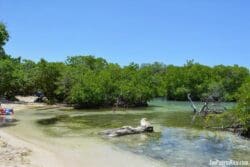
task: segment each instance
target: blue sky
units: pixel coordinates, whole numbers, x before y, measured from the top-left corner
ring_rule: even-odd
[[[172,64],[180,65],[184,64],[186,60],[193,59],[197,62],[209,65],[222,64],[228,65],[237,64],[250,67],[250,0],[244,0],[160,0],[72,0],[68,1],[58,0],[0,0],[0,21],[4,22],[7,26],[11,37],[4,49],[10,54],[14,56],[21,56],[27,59],[37,60],[44,58],[50,61],[64,61],[67,56],[89,54],[104,58],[109,61],[125,65],[131,62],[142,63],[148,63],[156,61]]]

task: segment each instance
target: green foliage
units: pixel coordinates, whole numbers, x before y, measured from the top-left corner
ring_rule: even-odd
[[[112,64],[101,58],[96,58],[92,56],[74,56],[68,58],[65,63],[48,62],[42,58],[38,63],[28,60],[14,59],[10,57],[1,60],[0,65],[1,76],[0,91],[0,96],[12,97],[17,94],[26,95],[31,95],[38,91],[42,91],[52,104],[54,101],[76,104],[83,107],[111,106],[119,99],[128,105],[135,106],[145,106],[149,100],[155,97],[166,97],[171,100],[186,100],[186,94],[191,93],[193,100],[200,100],[204,97],[212,96],[217,99],[223,99],[227,101],[235,100],[237,96],[237,91],[244,81],[249,75],[248,69],[236,66],[223,66],[209,67],[197,63],[189,62],[183,66],[175,66],[171,65],[167,66],[161,63],[145,64],[140,65],[133,63],[127,66],[121,67],[117,64]]]
[[[36,86],[35,79],[36,75],[35,71],[36,67],[36,63],[32,62],[34,61],[27,60],[23,60],[23,62],[16,65],[15,66],[13,73],[13,75],[15,78],[15,87],[19,88],[18,89],[18,94],[23,95],[33,95],[36,90]]]
[[[35,75],[34,77],[34,81],[36,84],[35,88],[38,90],[42,91],[44,94],[49,100],[52,104],[57,98],[56,88],[58,87],[57,84],[61,75],[64,70],[64,66],[66,66],[62,63],[49,63],[43,59],[41,59],[37,64],[34,70]]]
[[[77,56],[75,57],[69,57],[66,62],[67,66],[67,69],[60,79],[59,78],[57,93],[61,94],[65,97],[66,101],[74,104],[78,104],[85,107],[98,106],[109,106],[114,104],[118,98],[120,99],[129,105],[135,106],[142,105],[146,105],[147,101],[155,97],[162,95],[163,89],[163,81],[162,76],[165,70],[163,65],[156,63],[152,65],[150,64],[145,64],[141,67],[137,64],[131,63],[130,65],[123,68],[116,64],[108,63],[102,58],[95,58],[92,56]]]
[[[239,119],[246,128],[250,129],[250,78],[249,76],[241,87],[240,86],[238,97],[238,107],[237,112],[236,112]]]
[[[227,101],[235,101],[237,98],[237,92],[239,88],[247,77],[249,76],[249,71],[248,69],[243,67],[239,67],[238,65],[230,66],[226,66],[220,65],[214,67],[213,74],[214,77],[216,82],[220,82],[221,83],[224,90],[224,99]]]
[[[5,53],[3,47],[5,44],[9,39],[9,35],[6,29],[6,26],[2,23],[0,21],[0,59],[3,57],[5,57]]]
[[[88,71],[83,75],[79,76],[78,81],[73,86],[70,93],[71,101],[72,103],[76,103],[86,107],[93,106],[98,106],[102,104],[103,96],[104,95],[102,87],[99,82],[101,78],[96,74],[92,71]]]
[[[10,97],[14,95],[12,94],[15,94],[16,87],[15,86],[15,78],[13,74],[14,70],[15,64],[12,60],[6,59],[4,60],[0,60],[0,75],[1,73],[0,80],[0,96]]]
[[[210,127],[225,128],[230,127],[234,125],[236,125],[240,123],[238,118],[236,114],[232,111],[229,111],[225,112],[221,114],[209,114],[205,119],[205,125],[206,127]]]
[[[63,74],[59,79],[57,93],[63,95],[65,100],[70,103],[75,103],[86,107],[97,106],[104,104],[104,98],[107,98],[107,93],[109,89],[112,89],[112,81],[110,80],[112,71],[108,71],[107,69],[111,70],[111,66],[104,59],[100,58],[96,58],[92,56],[76,56],[72,57],[68,57],[66,64],[67,65]],[[109,83],[109,87],[105,86]]]
[[[239,89],[238,96],[237,94],[238,99],[238,103],[237,107],[230,111],[222,113],[223,114],[211,114],[206,117],[206,126],[211,127],[221,127],[219,128],[231,127],[239,125],[242,125],[244,129],[242,133],[244,136],[248,136],[249,138],[250,130],[250,77],[248,77]]]
[[[191,93],[193,100],[199,100],[205,97],[211,96],[218,100],[231,101],[236,101],[237,97],[237,93],[238,89],[244,81],[249,75],[249,71],[247,68],[236,66],[238,65],[232,66],[225,66],[221,65],[213,67],[211,67],[188,61],[183,67],[180,67],[171,65],[166,67],[166,75],[164,76],[165,84],[165,89],[168,93],[166,95],[168,99],[173,100],[186,100],[186,94]]]

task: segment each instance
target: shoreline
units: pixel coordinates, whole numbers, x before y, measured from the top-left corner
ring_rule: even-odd
[[[3,126],[2,130],[0,126],[0,144],[1,152],[0,150],[1,157],[0,166],[3,166],[2,165],[6,167],[12,166],[29,167],[39,167],[54,166],[56,167],[63,166],[56,155],[49,151],[22,139],[6,131],[4,127]],[[43,103],[36,103],[25,102],[21,103],[2,103],[1,107],[9,108],[13,108],[15,113],[26,109],[38,108],[40,107],[44,107],[49,106]]]
[[[3,158],[1,159],[0,166],[3,165],[7,167],[9,166],[32,167],[46,167],[46,166],[50,167],[54,166],[56,167],[63,166],[60,162],[56,155],[31,143],[27,142],[24,140],[12,135],[7,132],[3,131],[0,131],[0,142],[5,142],[8,148],[2,153],[0,150]]]

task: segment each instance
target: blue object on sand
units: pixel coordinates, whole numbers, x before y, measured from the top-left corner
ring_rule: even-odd
[[[1,110],[0,114],[3,115],[10,115],[14,114],[14,113],[13,109],[7,108],[5,108]]]
[[[6,108],[5,111],[6,115],[12,115],[14,113],[13,110],[13,109]]]

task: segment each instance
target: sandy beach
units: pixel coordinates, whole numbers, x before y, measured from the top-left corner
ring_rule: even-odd
[[[52,153],[33,144],[19,138],[11,134],[10,134],[0,127],[0,167],[15,167],[13,166],[22,167],[33,167],[58,166],[63,166],[60,162],[58,158],[56,158],[55,154]],[[34,103],[31,101],[35,98],[31,96],[30,97],[24,98],[19,102],[17,103],[2,103],[1,106],[5,108],[10,108],[14,109],[15,112],[19,112],[21,110],[29,109],[33,108],[42,107],[46,107],[47,105],[43,103]]]

